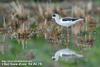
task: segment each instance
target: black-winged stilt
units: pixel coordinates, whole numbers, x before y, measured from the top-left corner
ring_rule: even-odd
[[[66,61],[67,60],[69,59],[69,60],[73,58],[73,59],[76,58],[80,58],[80,59],[84,57],[83,55],[79,54],[74,51],[70,49],[66,48],[67,49],[62,49],[57,51],[53,57],[52,55],[52,59],[55,61],[57,61],[61,58],[66,57]]]
[[[69,39],[70,39],[70,33],[69,33],[69,29],[68,29],[69,27],[72,27],[72,30],[75,35],[74,34],[75,38],[76,38],[75,43],[76,46],[79,46],[77,45],[78,44],[78,41],[76,41],[77,40],[77,35],[78,35],[79,31],[77,31],[78,29],[76,29],[76,28],[80,28],[80,26],[82,27],[83,21],[84,21],[84,18],[79,18],[78,20],[77,18],[72,18],[72,17],[65,17],[65,18],[60,17],[58,14],[54,14],[52,15],[52,19],[54,19],[57,24],[63,26],[63,27],[67,27],[67,42],[68,44],[67,45],[69,45],[69,42],[70,40]],[[75,26],[73,27],[73,25],[76,25],[77,23],[79,24],[80,23],[80,26],[77,27]],[[76,27],[76,28],[74,29],[74,27]],[[73,29],[74,29],[74,32]],[[76,30],[76,31],[75,30]],[[68,47],[68,46],[67,47]]]
[[[67,17],[63,18],[61,17],[57,14],[53,14],[52,16],[52,20],[53,18],[57,24],[62,26],[67,27],[73,26],[73,25],[82,21],[84,21],[84,19],[82,18],[76,19],[78,18]]]

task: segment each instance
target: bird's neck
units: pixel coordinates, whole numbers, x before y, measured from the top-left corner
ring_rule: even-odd
[[[60,22],[60,18],[55,18],[56,23],[59,24]]]

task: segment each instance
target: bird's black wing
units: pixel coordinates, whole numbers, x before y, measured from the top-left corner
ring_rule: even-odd
[[[62,54],[62,56],[74,56],[74,54]]]
[[[66,17],[68,18],[63,18],[62,21],[75,21],[79,19],[76,18]]]

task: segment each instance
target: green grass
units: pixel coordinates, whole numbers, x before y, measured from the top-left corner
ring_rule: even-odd
[[[82,52],[85,57],[85,60],[84,61],[70,62],[60,60],[59,62],[54,62],[51,58],[53,54],[54,56],[55,51],[56,51],[51,44],[48,44],[43,38],[39,38],[33,39],[28,41],[27,48],[23,49],[22,48],[21,44],[19,44],[15,41],[17,40],[8,41],[6,42],[10,43],[8,44],[12,46],[12,48],[10,52],[5,54],[4,55],[0,54],[0,60],[10,60],[23,59],[21,60],[25,59],[25,54],[26,54],[30,51],[32,51],[34,53],[35,57],[34,61],[40,61],[44,64],[41,66],[36,66],[39,67],[52,67],[50,66],[55,67],[99,67],[100,65],[100,51],[99,53],[100,47],[100,34],[99,30],[100,32],[100,27],[96,29],[97,33],[96,31],[96,39],[94,47],[91,48],[84,51],[80,50],[78,50],[78,52]],[[21,67],[32,67],[30,66],[18,66]],[[73,49],[75,48],[71,47],[69,48]],[[36,67],[35,65],[34,67]]]

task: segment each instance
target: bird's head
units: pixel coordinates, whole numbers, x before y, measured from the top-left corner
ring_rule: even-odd
[[[52,56],[52,60],[57,61],[58,61],[58,57]]]
[[[56,59],[53,55],[52,58],[52,60],[55,60]]]
[[[57,14],[53,14],[52,16],[52,20],[53,19],[59,18],[59,15]]]

